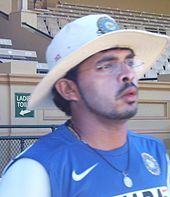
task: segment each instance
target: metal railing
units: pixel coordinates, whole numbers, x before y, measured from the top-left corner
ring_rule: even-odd
[[[36,32],[40,33],[40,34],[45,36],[51,39],[53,39],[53,37],[48,34],[47,34],[44,32],[32,26],[25,22],[22,22],[22,25],[26,26]]]
[[[16,156],[17,155],[39,139],[40,136],[0,136],[0,176],[4,168],[10,160],[15,158]],[[8,129],[27,128],[37,128],[39,129],[44,128],[48,128],[52,130],[50,131],[54,131],[57,126],[58,125],[0,125],[0,129]]]

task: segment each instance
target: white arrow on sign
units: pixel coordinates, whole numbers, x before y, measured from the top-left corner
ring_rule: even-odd
[[[32,111],[28,110],[21,110],[19,114],[23,116],[26,114],[30,113]]]

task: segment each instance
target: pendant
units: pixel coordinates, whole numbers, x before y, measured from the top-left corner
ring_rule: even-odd
[[[129,188],[133,186],[133,182],[131,178],[126,175],[125,177],[124,175],[123,181],[126,187],[130,187]]]

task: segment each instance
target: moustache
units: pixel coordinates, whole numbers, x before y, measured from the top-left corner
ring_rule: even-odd
[[[138,87],[132,82],[128,83],[130,82],[125,83],[120,89],[119,89],[117,93],[117,97],[123,93],[123,92],[129,88],[133,87],[134,88],[137,90],[138,90]]]

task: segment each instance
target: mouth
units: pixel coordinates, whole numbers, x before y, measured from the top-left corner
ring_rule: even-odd
[[[137,95],[137,89],[134,87],[130,87],[132,88],[129,88],[122,92],[122,95],[121,93],[120,98],[123,98],[126,102],[131,103],[133,103],[137,101],[137,97],[138,93]]]

